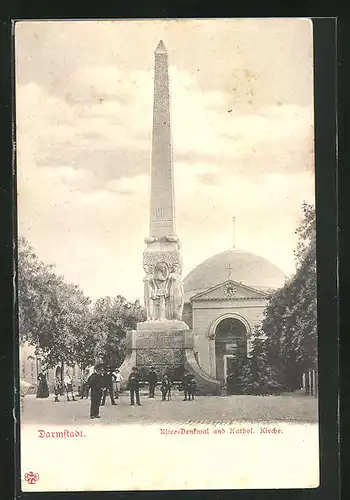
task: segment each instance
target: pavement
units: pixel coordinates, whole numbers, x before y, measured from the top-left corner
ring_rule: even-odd
[[[175,423],[227,423],[242,421],[267,422],[275,421],[286,422],[317,423],[318,415],[318,402],[316,398],[303,395],[275,396],[199,396],[193,401],[183,401],[183,393],[176,392],[172,396],[172,401],[161,401],[160,394],[156,394],[155,399],[150,399],[146,396],[141,396],[142,406],[130,406],[129,393],[123,393],[117,401],[117,406],[112,406],[108,396],[105,405],[100,408],[101,422],[106,425],[112,425],[118,423],[160,423],[164,422]],[[54,403],[53,395],[46,399],[38,399],[32,395],[27,395],[24,400],[24,409],[21,416],[22,423],[36,423],[62,425],[71,425],[84,424],[89,421],[89,409],[90,401],[86,399],[67,402],[63,395],[58,403]]]

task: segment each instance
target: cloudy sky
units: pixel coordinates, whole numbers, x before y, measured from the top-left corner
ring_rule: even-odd
[[[302,200],[314,202],[312,24],[307,19],[241,20],[20,22],[16,24],[16,70],[18,201],[19,233],[27,237],[43,262],[56,264],[57,272],[81,287],[92,298],[121,293],[131,299],[142,296],[144,236],[148,236],[150,152],[151,140],[154,51],[160,39],[164,41],[169,57],[177,229],[183,247],[184,275],[205,258],[233,246],[232,216],[236,216],[236,246],[267,258],[288,274],[293,273],[294,230],[300,219]]]

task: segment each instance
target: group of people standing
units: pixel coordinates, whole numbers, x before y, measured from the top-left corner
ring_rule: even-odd
[[[60,375],[56,375],[54,379],[53,390],[55,397],[54,401],[59,403],[59,396],[66,392],[67,401],[77,401],[74,395],[73,384],[73,379],[68,370],[62,382]],[[36,396],[38,398],[49,398],[49,389],[45,373],[41,372],[37,376],[38,386]]]
[[[100,406],[105,404],[105,400],[107,392],[103,393],[104,389],[109,392],[112,405],[115,404],[111,387],[111,383],[110,372],[107,371],[107,379],[101,367],[95,366],[95,372],[88,378],[87,383],[91,391],[90,419],[100,418],[99,411]],[[130,392],[130,406],[136,405],[141,406],[140,395],[140,387],[142,380],[141,375],[137,367],[133,367],[128,379],[127,387]],[[196,381],[193,374],[185,372],[182,378],[181,384],[184,392],[184,401],[194,400],[196,391]],[[162,397],[162,401],[171,400],[171,390],[173,383],[167,373],[162,376],[160,386]],[[149,386],[149,398],[155,398],[155,391],[158,381],[158,376],[154,368],[155,367],[151,367],[147,379]]]
[[[87,371],[83,375],[80,395],[80,399],[88,398],[91,393],[90,414],[90,419],[100,418],[99,411],[100,406],[104,406],[108,394],[112,405],[117,405],[115,400],[119,399],[119,395],[123,378],[118,369],[113,371],[111,367],[104,367],[100,365],[96,365],[92,374]],[[62,383],[61,377],[56,376],[54,382],[54,388],[55,402],[59,402],[59,396],[65,393],[68,401],[77,401],[74,395],[73,386],[73,379],[68,369]],[[133,367],[129,377],[127,387],[130,392],[130,406],[136,405],[141,406],[140,395],[140,389],[142,378],[140,373],[137,367]],[[196,391],[196,381],[193,374],[185,372],[181,381],[181,387],[184,392],[184,401],[194,400]],[[168,374],[164,373],[160,380],[161,401],[169,401],[173,398],[171,392],[173,383]],[[155,390],[159,380],[155,367],[151,367],[147,377],[147,381],[149,386],[149,398],[155,398]],[[49,397],[49,391],[45,374],[41,373],[38,376],[38,386],[37,397]]]
[[[105,372],[101,366],[97,365],[93,374],[91,374],[87,380],[87,385],[91,393],[90,416],[91,419],[100,418],[99,412],[99,408],[105,404],[107,393],[109,393],[112,405],[116,405],[113,392],[113,380],[115,377],[117,385],[116,398],[119,398],[120,384],[123,380],[118,369],[115,375],[109,368]],[[130,391],[131,406],[135,404],[135,397],[137,405],[141,406],[140,400],[139,389],[141,378],[139,373],[136,367],[134,367],[128,379],[128,387]]]
[[[102,378],[101,385],[101,405],[105,404],[107,394],[109,394],[111,399],[112,404],[116,404],[114,400],[119,398],[120,388],[123,378],[118,369],[113,371],[109,366],[106,370],[101,369],[100,374]],[[74,395],[73,384],[73,379],[68,369],[62,383],[60,376],[56,376],[54,380],[54,388],[55,402],[59,402],[59,396],[65,393],[66,395],[67,401],[77,401]],[[82,377],[80,391],[80,399],[88,399],[90,391],[89,379],[90,377],[89,370],[86,370]]]
[[[121,382],[124,380],[118,369],[114,371],[110,367],[104,368],[98,365],[97,365],[93,373],[84,379],[84,383],[83,386],[87,399],[91,390],[90,417],[91,419],[100,418],[99,411],[100,406],[105,405],[107,395],[109,394],[112,405],[117,405],[114,399],[119,399],[119,395],[121,388]]]
[[[184,401],[194,400],[194,398],[196,391],[196,381],[194,375],[190,373],[185,372],[182,378],[181,385],[184,392]],[[173,384],[169,376],[165,373],[161,379],[161,384],[160,388],[162,396],[162,401],[171,400],[171,391]],[[153,366],[150,370],[147,381],[149,385],[149,398],[155,398],[155,389],[158,382],[158,376]]]

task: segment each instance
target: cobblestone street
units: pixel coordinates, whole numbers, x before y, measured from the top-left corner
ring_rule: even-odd
[[[206,396],[197,397],[194,401],[183,401],[183,393],[174,393],[171,401],[161,402],[159,392],[154,399],[150,399],[145,395],[141,396],[142,407],[130,407],[128,393],[124,393],[117,402],[118,406],[112,406],[108,397],[106,401],[106,405],[101,407],[100,412],[101,417],[100,422],[104,424],[127,423],[160,423],[165,422],[174,423],[178,422],[195,423],[228,423],[240,421],[269,422],[317,422],[317,399],[303,395],[262,397],[256,396],[228,396],[224,397]],[[37,399],[34,395],[25,397],[22,415],[22,423],[28,423],[62,425],[82,425],[90,421],[89,416],[89,409],[90,401],[85,399],[74,402],[67,402],[65,397],[61,397],[60,403],[54,403],[52,395],[47,399]]]

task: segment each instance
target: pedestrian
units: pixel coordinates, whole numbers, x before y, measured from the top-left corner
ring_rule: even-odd
[[[66,373],[64,380],[64,384],[66,392],[67,397],[67,401],[70,401],[69,396],[71,393],[72,401],[76,401],[73,391],[73,379],[69,372],[69,370],[67,370]]]
[[[167,374],[163,374],[161,385],[162,401],[165,401],[167,398],[168,402],[171,398],[171,382]]]
[[[188,390],[189,374],[185,371],[182,378],[182,385],[184,392],[184,400],[182,401],[187,401],[188,395]]]
[[[89,375],[89,371],[87,370],[86,369],[82,377],[81,384],[82,384],[81,389],[81,395],[80,399],[84,399],[84,396],[87,400],[89,396],[89,388],[87,382]]]
[[[38,381],[38,386],[36,396],[38,398],[48,398],[49,396],[49,390],[47,382],[46,376],[43,372],[39,372],[37,379]]]
[[[54,402],[58,402],[60,401],[58,397],[61,393],[62,389],[62,384],[59,376],[56,376],[54,380],[54,393],[55,397]]]
[[[114,373],[114,376],[116,388],[115,395],[116,399],[119,399],[119,395],[121,391],[121,384],[123,380],[123,377],[120,372],[119,369],[116,369]]]
[[[196,398],[194,398],[196,391],[196,381],[194,375],[190,375],[189,377],[188,384],[188,400],[193,400]]]
[[[90,419],[100,418],[99,411],[102,393],[103,383],[103,378],[101,368],[97,365],[94,372],[89,377],[87,381],[88,386],[91,391],[90,415]]]
[[[136,397],[136,401],[137,405],[141,406],[139,392],[139,386],[141,379],[138,369],[134,366],[128,380],[128,385],[130,392],[130,404],[133,405],[135,404],[135,395]]]
[[[155,396],[155,388],[158,381],[158,377],[154,367],[151,367],[150,371],[148,375],[149,391],[149,398],[154,398]]]
[[[105,405],[105,404],[107,393],[109,393],[112,405],[116,405],[116,404],[114,400],[113,389],[113,378],[112,371],[110,367],[107,367],[107,368],[103,376],[103,392],[101,404],[102,406]]]

